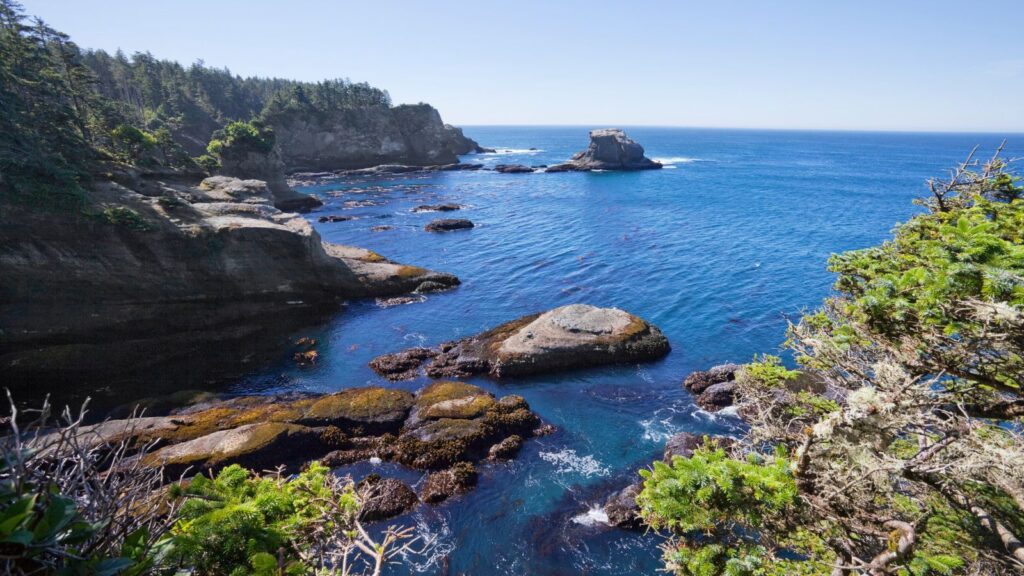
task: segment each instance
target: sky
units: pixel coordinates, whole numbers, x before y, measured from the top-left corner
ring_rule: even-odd
[[[446,122],[464,125],[643,125],[752,128],[1024,132],[1024,45],[1017,30],[1024,19],[1023,0],[862,0],[843,2],[824,0],[528,1],[504,2],[360,0],[356,1],[172,0],[21,0],[27,11],[70,35],[81,47],[142,52],[188,64],[197,60],[245,76],[276,76],[310,81],[344,77],[388,90],[395,103],[427,102],[438,108]]]

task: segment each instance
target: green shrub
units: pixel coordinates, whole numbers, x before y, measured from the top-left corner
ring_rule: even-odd
[[[228,124],[222,129],[215,132],[207,147],[208,154],[213,157],[220,158],[243,155],[250,152],[267,153],[272,152],[275,142],[275,136],[273,130],[258,120],[248,122],[236,121]]]
[[[153,226],[142,217],[139,213],[132,209],[122,206],[112,206],[104,209],[101,215],[102,219],[110,224],[127,228],[138,231],[146,231],[151,230]]]

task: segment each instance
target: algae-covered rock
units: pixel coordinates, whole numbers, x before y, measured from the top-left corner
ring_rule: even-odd
[[[147,465],[164,466],[169,476],[173,477],[188,470],[193,473],[215,470],[235,463],[251,469],[259,470],[270,469],[282,464],[295,463],[322,451],[320,431],[300,425],[271,422],[258,424],[250,424],[227,430],[218,431],[195,439],[169,446],[145,456],[144,461]]]
[[[477,473],[473,465],[468,462],[460,462],[448,469],[431,473],[426,478],[421,493],[421,500],[428,503],[435,504],[443,501],[453,496],[467,492],[477,483]]]
[[[409,392],[379,387],[362,387],[347,390],[319,398],[310,405],[299,420],[301,424],[322,426],[333,425],[343,429],[362,428],[364,432],[380,433],[398,430],[413,406],[413,395]]]

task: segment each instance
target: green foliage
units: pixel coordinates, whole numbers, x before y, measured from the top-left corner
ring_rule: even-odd
[[[645,479],[643,491],[638,498],[644,516],[650,525],[657,528],[668,528],[681,533],[693,531],[712,532],[737,525],[757,526],[768,517],[774,517],[797,505],[797,488],[784,457],[773,457],[770,463],[760,462],[754,455],[745,461],[729,458],[722,449],[710,450],[700,448],[690,458],[674,457],[671,466],[656,460],[651,470],[641,470],[641,476]]]
[[[302,548],[302,533],[316,520],[330,513],[319,498],[333,498],[355,518],[360,504],[350,486],[343,494],[335,494],[327,480],[330,469],[315,463],[304,472],[289,480],[256,476],[236,465],[225,468],[214,479],[198,476],[179,490],[185,501],[179,511],[178,521],[173,530],[178,558],[185,565],[193,567],[199,573],[211,575],[278,574],[282,557],[285,574],[305,574],[311,569],[298,558],[296,550]]]
[[[100,214],[101,218],[106,222],[112,225],[123,227],[137,231],[147,231],[152,229],[152,225],[143,218],[139,213],[132,209],[122,206],[112,206],[104,209]]]
[[[220,166],[220,162],[215,156],[208,154],[203,154],[193,159],[198,166],[209,173],[216,171]]]
[[[670,465],[656,460],[650,470],[640,470],[645,484],[637,499],[644,522],[656,529],[666,529],[681,538],[665,548],[665,561],[669,569],[683,576],[729,574],[740,576],[770,574],[800,574],[812,567],[806,563],[779,558],[759,541],[757,531],[766,526],[783,526],[788,516],[800,507],[797,485],[790,471],[790,461],[781,453],[766,459],[752,455],[746,460],[730,459],[722,449],[712,450],[702,446],[689,458],[675,457]],[[790,536],[778,541],[779,545],[803,552],[820,545],[820,540],[795,530]]]
[[[747,375],[755,380],[760,384],[766,387],[773,388],[782,387],[787,381],[795,379],[799,375],[799,371],[787,369],[783,366],[780,357],[763,354],[758,359],[756,356],[753,362],[744,365],[744,370]]]
[[[216,132],[206,148],[210,156],[219,158],[239,156],[252,152],[267,154],[273,150],[275,139],[273,130],[258,120],[248,122],[235,121],[230,123],[223,129]]]
[[[1014,307],[1024,306],[1024,201],[1001,202],[978,196],[968,207],[919,215],[896,229],[894,239],[876,247],[833,256],[829,268],[840,275],[835,287],[847,296],[838,303],[841,312],[851,323],[862,324],[869,330],[886,338],[901,340],[916,348],[924,361],[936,370],[949,369],[952,373],[984,384],[1020,388],[1024,361],[1019,355],[990,347],[1002,344],[986,339],[993,326],[992,319],[972,312],[970,303],[977,302]],[[945,348],[935,344],[943,340],[970,344],[969,356],[944,354]]]

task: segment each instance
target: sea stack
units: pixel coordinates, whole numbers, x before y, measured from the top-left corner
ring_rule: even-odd
[[[654,169],[663,168],[661,164],[646,157],[642,146],[631,139],[620,129],[602,129],[590,131],[590,143],[587,150],[575,154],[569,162],[547,168],[547,172],[606,170],[631,170]]]

